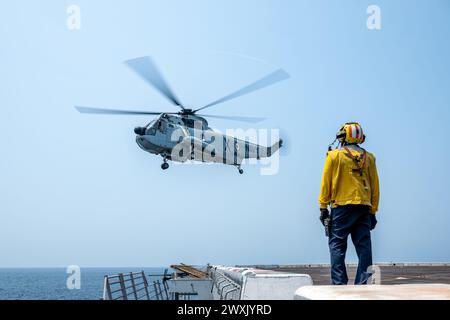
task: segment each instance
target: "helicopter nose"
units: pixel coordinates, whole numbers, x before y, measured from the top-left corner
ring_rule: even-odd
[[[142,127],[136,127],[135,126],[134,131],[136,135],[141,135],[139,136],[145,135],[146,128]]]

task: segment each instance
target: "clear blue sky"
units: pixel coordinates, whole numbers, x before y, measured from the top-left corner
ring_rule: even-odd
[[[379,223],[373,235],[375,261],[450,261],[450,209],[445,202],[449,197],[450,162],[448,122],[450,118],[450,5],[448,1],[296,1],[224,1],[96,1],[74,0],[70,1],[10,1],[2,3],[0,14],[0,64],[1,142],[0,173],[0,266],[163,266],[173,263],[273,264],[328,262],[328,249],[320,222],[317,201],[325,152],[339,126],[346,121],[360,121],[368,136],[365,147],[377,156],[381,187]],[[143,116],[88,116],[77,113],[72,105],[85,105],[174,110],[163,98],[128,69],[122,61],[150,54],[163,71],[174,90],[185,104],[195,106],[210,102],[280,67],[290,73],[291,79],[266,89],[210,109],[211,114],[268,117],[259,128],[280,128],[289,135],[290,154],[281,158],[280,172],[273,176],[260,176],[258,166],[248,166],[243,177],[232,167],[216,165],[174,166],[164,172],[160,169],[161,159],[141,151],[135,143],[133,128],[151,120]],[[366,28],[366,9],[372,3],[381,7],[382,30],[372,32]],[[66,26],[68,4],[78,4],[81,9],[81,31],[69,31]],[[210,119],[210,125],[222,130],[231,127],[249,128],[238,123]],[[351,248],[348,261],[356,261]]]

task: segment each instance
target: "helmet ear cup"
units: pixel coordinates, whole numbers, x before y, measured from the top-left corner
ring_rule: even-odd
[[[346,138],[346,134],[345,125],[347,124],[344,124],[339,130],[336,135],[336,139],[341,142],[344,142]]]
[[[344,142],[346,138],[346,134],[344,130],[344,132],[340,131],[336,136],[336,139],[341,142]]]

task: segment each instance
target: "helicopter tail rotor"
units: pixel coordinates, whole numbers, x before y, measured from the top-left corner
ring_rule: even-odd
[[[282,137],[282,145],[279,152],[281,156],[287,156],[291,154],[292,148],[292,140],[290,135],[286,130],[282,129],[280,129],[280,137]]]

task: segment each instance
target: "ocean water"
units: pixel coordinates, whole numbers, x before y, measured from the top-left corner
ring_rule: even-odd
[[[0,300],[93,300],[97,300],[102,297],[104,276],[121,273],[144,271],[149,282],[158,279],[164,272],[164,268],[136,268],[131,267],[127,268],[81,268],[80,279],[80,289],[67,289],[67,280],[70,274],[66,273],[66,268],[0,268]]]

